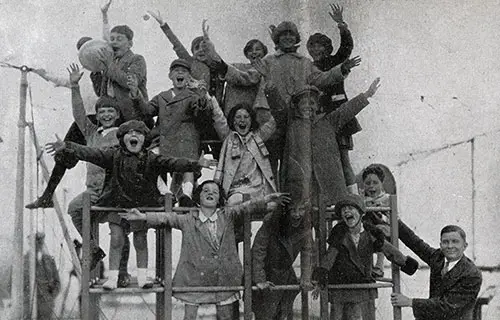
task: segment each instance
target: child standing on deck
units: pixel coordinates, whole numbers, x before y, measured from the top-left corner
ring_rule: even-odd
[[[418,269],[418,262],[410,257],[406,257],[396,248],[386,241],[383,233],[371,224],[362,222],[362,216],[367,212],[362,197],[354,194],[347,194],[335,204],[335,214],[341,218],[340,222],[332,228],[328,240],[329,246],[326,256],[320,266],[313,271],[312,279],[323,287],[329,284],[375,283],[371,273],[372,265],[372,256],[374,252],[383,252],[388,258],[399,266],[403,272],[411,275]],[[376,288],[354,290],[350,289],[329,290],[329,301],[331,305],[330,320],[361,320],[363,304],[377,298],[378,294]],[[317,299],[319,292],[318,287],[312,296]]]
[[[166,225],[170,227],[180,229],[183,233],[182,245],[180,259],[173,280],[173,286],[240,286],[243,272],[237,252],[233,227],[235,219],[241,219],[244,215],[253,214],[260,212],[265,213],[270,203],[283,204],[290,200],[285,194],[273,193],[261,198],[255,198],[240,205],[223,207],[224,200],[222,195],[222,191],[218,184],[211,180],[207,180],[197,187],[194,198],[199,207],[184,215],[179,215],[173,212],[142,213],[137,210],[119,214],[124,218],[133,221],[145,221],[154,225]],[[233,302],[239,300],[239,292],[188,292],[186,293],[174,293],[174,297],[185,302],[185,311],[184,320],[196,319],[199,304],[216,304],[217,314],[217,320],[233,320]]]
[[[212,120],[210,106],[217,103],[215,99],[211,98],[201,90],[194,90],[188,87],[191,80],[191,64],[183,59],[176,59],[171,63],[169,77],[174,87],[155,96],[151,101],[147,102],[138,89],[136,79],[132,76],[128,82],[131,92],[131,96],[144,114],[152,117],[159,116],[156,125],[160,135],[160,154],[165,156],[180,157],[195,159],[199,157],[201,123],[208,119]],[[191,198],[194,187],[195,179],[193,172],[186,172],[182,174],[173,174],[171,189],[181,206],[189,207],[194,205]]]
[[[167,171],[181,172],[186,171],[197,171],[204,167],[208,168],[216,162],[204,159],[202,154],[199,160],[172,158],[157,155],[147,151],[149,129],[142,121],[132,120],[121,125],[116,134],[120,146],[104,149],[93,148],[59,140],[48,144],[47,149],[50,153],[59,152],[70,153],[80,160],[87,161],[106,169],[106,175],[104,188],[98,200],[97,205],[127,208],[157,206],[161,197],[156,186],[156,179],[160,172]],[[116,213],[106,214],[106,219],[109,223],[111,233],[110,246],[110,268],[108,280],[104,283],[103,288],[111,290],[117,288],[119,261],[126,231],[134,231],[134,246],[137,252],[138,280],[139,287],[149,287],[153,284],[146,277],[148,257],[147,236],[147,224],[138,222],[130,223],[122,218]]]

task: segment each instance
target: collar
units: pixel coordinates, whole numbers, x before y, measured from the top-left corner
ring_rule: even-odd
[[[237,131],[233,131],[235,137],[240,139],[243,142],[248,142],[253,134],[253,131],[250,131],[247,135],[243,136],[238,133]]]
[[[97,132],[98,133],[102,135],[103,136],[105,136],[111,132],[117,131],[118,127],[112,127],[105,129],[101,126],[102,127],[98,127]]]
[[[201,222],[204,223],[208,220],[212,221],[210,222],[215,222],[218,218],[218,213],[219,209],[215,209],[217,210],[211,215],[213,216],[208,217],[204,215],[204,213],[200,210],[199,209],[199,214],[198,216]]]
[[[456,265],[462,258],[459,259],[454,261],[450,261],[445,258],[445,261],[448,262],[448,273],[453,267],[457,266]]]
[[[303,58],[301,57],[303,56],[296,52],[284,52],[280,49],[277,49],[274,55],[277,57],[283,56],[284,55],[288,55],[293,56],[297,58]]]

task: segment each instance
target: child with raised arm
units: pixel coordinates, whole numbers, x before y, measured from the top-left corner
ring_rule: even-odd
[[[212,180],[206,180],[196,188],[194,199],[200,206],[192,210],[188,214],[180,215],[173,212],[140,213],[137,209],[124,213],[119,213],[122,217],[132,221],[146,221],[152,225],[164,225],[181,230],[183,234],[180,258],[173,280],[173,286],[240,286],[243,272],[237,252],[233,226],[235,219],[241,219],[244,215],[265,212],[271,201],[281,205],[290,201],[286,194],[278,193],[273,193],[261,198],[255,198],[242,204],[234,206],[223,206],[224,200],[220,186]],[[196,319],[199,305],[204,304],[215,304],[217,311],[217,320],[228,320],[233,319],[233,302],[239,300],[239,292],[188,292],[186,293],[174,293],[174,297],[185,303],[185,311],[184,320]]]
[[[26,205],[26,208],[32,209],[37,208],[46,208],[53,207],[53,194],[64,175],[66,170],[74,167],[78,163],[73,159],[57,159],[46,187],[41,196],[33,202]],[[71,88],[71,83],[67,76],[57,76],[43,69],[36,69],[32,71],[45,80],[52,83],[57,87]],[[76,123],[73,123],[69,129],[64,139],[66,141],[72,141],[81,144],[85,144],[86,140]],[[103,23],[103,39],[109,39],[109,25],[107,13],[112,0],[108,0],[101,8]],[[93,72],[89,75],[92,80],[93,88],[96,96],[99,96],[98,88],[100,88],[101,78]],[[82,37],[76,42],[76,47],[79,51],[83,45],[93,39],[90,37]],[[96,99],[93,93],[83,93],[85,101],[92,101],[89,106],[93,105]],[[89,114],[87,118],[95,124],[97,124],[96,118],[94,114]],[[93,110],[87,110],[88,112],[93,113]]]
[[[197,171],[204,167],[208,167],[216,163],[201,156],[199,160],[172,158],[154,154],[146,150],[148,143],[149,129],[142,121],[132,120],[120,125],[116,135],[119,141],[119,146],[112,148],[103,149],[93,148],[59,140],[47,145],[47,149],[50,153],[61,152],[73,154],[77,159],[90,162],[101,167],[106,170],[105,184],[96,205],[128,208],[157,206],[161,197],[156,186],[156,180],[159,174],[164,171],[176,172],[191,171]],[[118,274],[118,268],[126,230],[134,231],[134,246],[137,252],[138,280],[139,287],[150,287],[151,283],[146,276],[148,258],[147,236],[147,225],[143,223],[130,223],[120,218],[119,214],[111,213],[102,217],[108,222],[111,231],[109,264],[110,264],[109,278],[103,285],[105,289],[113,290],[117,288]]]
[[[307,49],[312,58],[316,67],[322,71],[327,71],[339,65],[348,59],[353,49],[353,39],[347,25],[343,19],[343,8],[338,5],[330,5],[331,11],[329,14],[338,27],[340,32],[340,45],[337,51],[334,55],[331,54],[333,50],[332,41],[328,36],[320,33],[316,33],[309,37],[307,44]],[[355,117],[344,125],[337,136],[341,160],[347,187],[351,193],[357,193],[356,179],[351,165],[348,152],[353,149],[353,142],[352,135],[360,131],[361,127]],[[344,81],[343,81],[323,87],[319,100],[320,106],[320,112],[328,113],[338,108],[347,101],[347,96],[344,87]]]
[[[179,58],[188,61],[191,67],[191,75],[195,80],[204,81],[207,87],[208,94],[216,99],[219,105],[223,105],[224,80],[220,79],[218,72],[205,53],[203,48],[204,36],[199,36],[193,39],[191,45],[191,54],[173,32],[169,25],[161,16],[160,12],[155,13],[147,11],[159,24],[161,29],[173,46],[175,52]],[[217,140],[217,134],[211,123],[201,130],[200,135],[202,140]],[[216,160],[218,159],[220,150],[220,143],[216,142],[212,142],[202,146],[206,153],[211,152]]]
[[[418,262],[409,256],[405,256],[395,247],[385,240],[385,235],[371,224],[362,222],[362,218],[366,211],[363,198],[354,194],[347,194],[335,204],[335,214],[341,218],[340,222],[332,228],[328,239],[329,247],[326,255],[321,265],[314,270],[312,279],[323,288],[329,284],[375,283],[371,273],[372,265],[372,256],[374,252],[383,252],[388,258],[399,266],[403,272],[411,275],[418,269]],[[369,288],[355,290],[349,289],[341,289],[329,290],[329,301],[331,305],[330,320],[362,320],[362,305],[378,297],[377,288]],[[319,293],[319,286],[312,295],[316,299]]]
[[[172,82],[173,87],[156,95],[151,101],[147,102],[138,90],[136,78],[131,76],[128,82],[131,92],[131,96],[145,115],[158,118],[155,130],[159,131],[160,145],[160,154],[165,156],[182,157],[194,159],[199,158],[200,140],[200,132],[203,128],[207,119],[211,121],[211,104],[218,104],[214,98],[210,98],[202,88],[190,88],[191,80],[191,64],[185,59],[175,59],[170,66],[169,78]],[[191,199],[195,181],[194,172],[186,172],[181,174],[173,174],[171,189],[181,206],[188,207],[194,205]]]

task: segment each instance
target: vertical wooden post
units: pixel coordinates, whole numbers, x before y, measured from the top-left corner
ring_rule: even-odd
[[[92,319],[98,320],[100,317],[100,295],[96,294],[89,294],[89,303],[91,314]],[[93,237],[93,240],[96,247],[99,247],[99,224],[96,219],[92,219],[92,215],[89,215],[90,219],[90,233]],[[100,267],[102,263],[101,261],[94,270],[90,270],[90,282],[92,285],[96,283],[98,278],[100,277]],[[91,256],[89,261],[93,260],[92,259],[92,254]]]
[[[312,224],[311,225],[312,214],[310,206],[306,211],[303,220],[303,226],[305,234],[303,248],[301,252],[301,284],[306,285],[306,286],[310,283],[312,259],[312,236],[311,232]],[[305,320],[309,320],[309,289],[305,287],[301,287],[301,294],[302,308],[301,312],[302,316],[301,319]]]
[[[164,273],[164,246],[165,232],[163,228],[158,228],[155,230],[156,234],[156,279],[161,283],[165,284]],[[156,294],[156,320],[163,320],[165,317],[165,312],[164,308],[165,304],[165,292],[161,292]]]
[[[244,240],[243,244],[244,256],[244,320],[252,320],[252,266],[251,243],[251,215],[244,215]]]
[[[82,226],[82,266],[81,289],[81,316],[82,320],[93,320],[90,308],[90,265],[91,261],[90,244],[90,210],[91,206],[90,195],[87,191],[83,195],[83,209],[82,213],[83,217]]]
[[[326,221],[326,206],[323,200],[323,191],[321,191],[319,197],[319,223],[317,239],[318,246],[319,266],[322,262],[326,254],[326,243],[328,231]],[[326,290],[321,290],[320,297],[320,319],[329,319],[328,300],[328,289],[324,289]]]
[[[391,242],[397,249],[399,245],[398,219],[397,195],[392,195],[390,196],[391,218],[391,225],[390,223],[391,231]],[[392,268],[393,293],[401,293],[400,282],[400,271],[398,266],[391,264]],[[394,320],[401,320],[402,316],[401,307],[393,307],[393,316]]]
[[[17,165],[16,180],[15,218],[14,227],[13,247],[12,250],[13,254],[12,283],[11,291],[13,311],[12,316],[15,319],[23,319],[23,313],[24,289],[23,283],[24,269],[23,253],[24,231],[24,182],[25,170],[24,166],[25,162],[25,146],[26,108],[27,78],[28,68],[24,65],[21,69],[20,92],[20,103],[18,125]]]
[[[165,320],[172,320],[172,231],[170,227],[166,227],[164,230],[164,276],[163,276],[165,285],[164,290],[164,304]],[[172,212],[172,195],[168,193],[165,196],[165,212]]]

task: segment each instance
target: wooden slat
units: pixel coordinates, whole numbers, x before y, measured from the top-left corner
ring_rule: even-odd
[[[244,250],[244,284],[245,282],[244,291],[244,320],[252,320],[252,266],[251,243],[251,219],[250,215],[244,215],[244,240],[243,244]]]
[[[397,249],[399,246],[398,218],[397,198],[395,195],[390,195],[390,206],[392,209],[390,217],[391,237],[391,242]],[[401,293],[400,284],[400,272],[399,267],[394,264],[391,264],[392,268],[393,292],[396,293]],[[393,307],[393,316],[394,320],[402,320],[402,314],[401,307]]]
[[[90,264],[91,262],[90,249],[90,195],[87,191],[83,195],[83,208],[82,213],[83,217],[82,236],[82,266],[81,289],[81,314],[82,320],[93,320],[90,308],[90,296],[89,292],[90,280]]]

